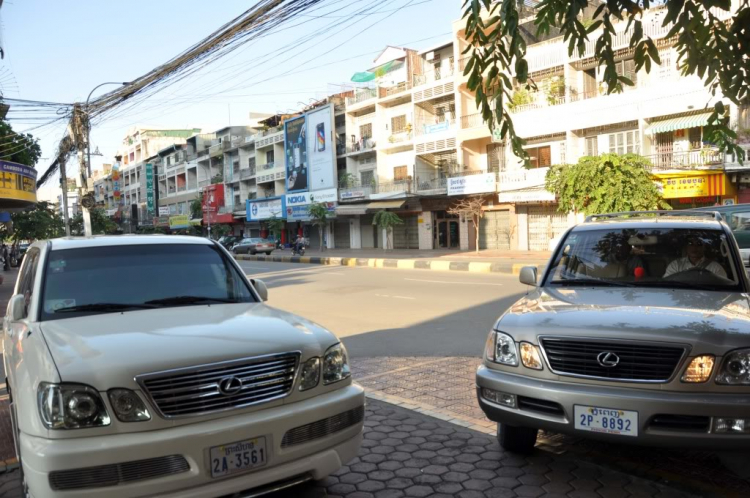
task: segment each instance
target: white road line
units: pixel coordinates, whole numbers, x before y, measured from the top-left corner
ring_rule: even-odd
[[[499,286],[503,286],[503,284],[493,283],[471,282],[460,282],[448,281],[432,280],[416,279],[406,278],[403,280],[410,281],[420,282],[435,283],[449,284],[470,285],[480,285]]]
[[[265,267],[249,266],[242,266],[242,268],[251,269],[260,269],[265,270],[270,269],[269,267]]]
[[[415,297],[399,296],[392,296],[393,298],[404,299],[411,300],[413,300],[417,299]]]
[[[392,295],[375,294],[376,297],[392,298],[401,299],[412,300],[416,300],[416,298],[415,297],[401,296]]]

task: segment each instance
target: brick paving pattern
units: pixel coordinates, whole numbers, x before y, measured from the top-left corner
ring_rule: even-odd
[[[567,456],[557,457],[538,450],[528,456],[520,456],[503,451],[493,437],[437,419],[378,401],[368,400],[363,444],[358,457],[333,475],[322,481],[277,494],[271,498],[293,497],[306,498],[338,497],[345,498],[399,498],[403,497],[460,498],[513,498],[517,497],[572,498],[619,498],[638,497],[673,498],[694,496],[657,483],[601,467],[592,463]],[[17,470],[0,477],[0,498],[19,498]]]

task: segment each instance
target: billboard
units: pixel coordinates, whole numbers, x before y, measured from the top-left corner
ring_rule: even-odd
[[[449,196],[496,192],[496,177],[494,173],[487,173],[481,174],[448,178],[447,187],[447,192]]]
[[[119,206],[121,203],[121,186],[120,169],[120,165],[119,161],[113,165],[112,170],[113,191],[114,201],[115,205]]]
[[[286,206],[285,212],[287,221],[307,221],[312,220],[307,210],[312,203],[321,203],[325,204],[331,218],[335,217],[335,209],[337,200],[337,190],[335,188],[313,192],[308,192],[293,194],[289,194],[285,196]]]
[[[4,200],[17,201],[36,202],[36,183],[37,171],[32,167],[8,161],[0,161],[0,198]]]
[[[311,191],[335,188],[336,155],[334,138],[333,103],[306,114],[308,133],[307,145],[309,168],[309,187]]]
[[[265,220],[273,218],[285,218],[285,198],[283,197],[256,200],[247,200],[246,213],[248,222]]]
[[[155,208],[154,183],[154,167],[152,163],[148,163],[145,165],[146,185],[147,209],[150,217],[153,217],[154,212]]]
[[[284,139],[286,174],[286,187],[287,192],[299,192],[308,190],[308,166],[307,143],[306,137],[307,133],[305,116],[286,121],[284,125],[285,129]]]

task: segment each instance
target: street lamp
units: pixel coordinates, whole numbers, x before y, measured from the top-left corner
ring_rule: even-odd
[[[108,85],[120,85],[125,86],[130,84],[130,82],[105,82],[95,87],[90,93],[87,98],[86,103],[87,125],[87,141],[86,145],[87,149],[87,179],[92,177],[91,165],[90,136],[91,126],[89,108],[89,102],[92,95],[97,89],[103,86]]]

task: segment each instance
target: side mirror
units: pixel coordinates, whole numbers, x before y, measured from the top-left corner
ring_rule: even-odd
[[[527,266],[522,268],[520,272],[519,279],[520,283],[532,286],[537,286],[537,268],[532,266]]]
[[[8,314],[12,322],[16,322],[21,320],[25,318],[26,312],[26,304],[24,296],[21,294],[17,294],[12,296],[9,302],[8,307]]]
[[[261,298],[264,302],[268,300],[268,289],[266,285],[262,280],[258,279],[251,279],[250,281]]]

